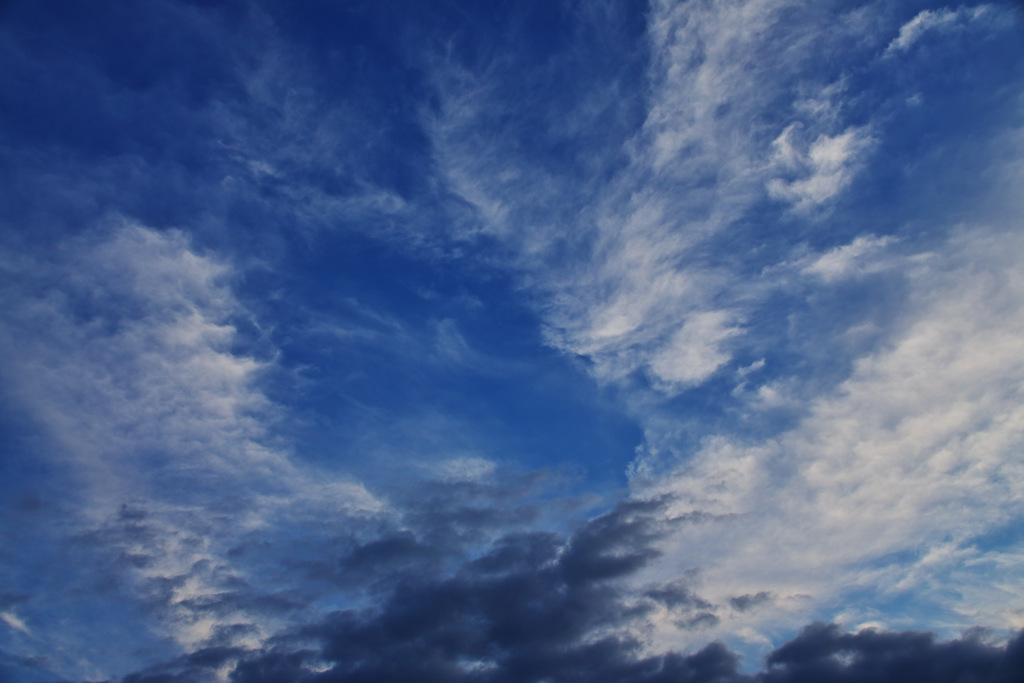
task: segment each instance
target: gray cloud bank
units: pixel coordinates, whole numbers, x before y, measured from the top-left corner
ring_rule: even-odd
[[[531,682],[646,683],[756,683],[929,681],[1012,683],[1024,668],[1024,632],[999,646],[980,630],[946,642],[920,631],[845,633],[835,624],[813,623],[768,655],[760,672],[742,673],[740,656],[716,641],[692,653],[650,653],[642,642],[643,622],[659,602],[706,614],[715,607],[694,592],[657,586],[636,597],[622,586],[659,553],[654,546],[676,524],[693,523],[693,519],[666,521],[667,499],[622,502],[567,534],[529,529],[505,532],[535,512],[530,504],[508,506],[494,495],[499,490],[479,483],[465,482],[421,489],[401,519],[367,540],[351,540],[333,561],[321,567],[295,567],[295,571],[320,571],[342,585],[352,578],[363,590],[362,599],[311,622],[289,628],[252,649],[210,639],[204,646],[178,658],[122,677],[121,683],[168,683],[225,680],[235,683],[376,682],[405,681],[479,683]],[[241,585],[235,594],[194,607],[216,612],[227,601],[245,599],[251,609],[278,610],[282,606],[248,596]],[[733,607],[750,610],[770,595],[736,596]]]
[[[647,524],[646,510],[627,504],[589,524],[567,539],[540,533],[502,537],[487,554],[464,564],[452,576],[421,579],[410,572],[373,607],[335,612],[323,620],[271,640],[266,647],[253,651],[230,647],[209,647],[169,663],[125,676],[122,683],[166,683],[215,679],[217,671],[231,670],[228,679],[236,683],[406,681],[485,683],[540,681],[608,683],[698,683],[903,682],[1013,682],[1024,668],[1024,632],[1002,647],[988,644],[977,634],[939,643],[933,634],[915,631],[843,633],[835,624],[814,623],[768,655],[762,672],[741,674],[739,656],[717,641],[691,654],[646,655],[639,641],[614,627],[632,621],[647,608],[643,603],[628,605],[607,579],[630,573],[652,551],[631,534]],[[409,546],[381,540],[377,560],[386,567],[408,559]]]

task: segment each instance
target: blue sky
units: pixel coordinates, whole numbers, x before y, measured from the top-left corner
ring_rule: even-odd
[[[0,681],[474,681],[754,681],[1016,680],[1024,666],[1024,270],[1024,18],[1019,3],[704,1],[483,2],[161,1],[139,3],[16,0],[0,4],[0,660]]]

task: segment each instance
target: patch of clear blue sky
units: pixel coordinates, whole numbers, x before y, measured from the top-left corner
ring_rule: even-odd
[[[338,435],[365,428],[387,432],[393,416],[430,409],[451,416],[471,432],[455,436],[454,444],[533,467],[553,463],[583,464],[597,478],[619,480],[640,435],[609,392],[597,390],[577,362],[542,345],[537,317],[518,299],[507,276],[491,272],[479,251],[425,261],[389,239],[383,245],[373,234],[391,228],[389,218],[304,216],[288,189],[297,185],[333,196],[358,196],[368,184],[389,191],[413,205],[419,230],[444,233],[437,224],[459,219],[437,193],[420,115],[432,105],[423,72],[409,62],[416,53],[449,41],[453,60],[483,65],[515,46],[514,79],[505,82],[513,130],[523,151],[558,167],[574,157],[561,141],[549,141],[522,102],[546,102],[534,112],[543,117],[576,87],[574,73],[547,73],[547,82],[534,82],[532,72],[574,39],[575,25],[552,4],[488,6],[350,3],[269,4],[257,10],[240,4],[130,6],[14,3],[8,10],[8,92],[19,104],[5,109],[2,133],[15,153],[7,157],[8,195],[8,226],[39,220],[39,239],[77,230],[113,211],[152,226],[187,227],[198,247],[226,248],[240,266],[262,260],[238,285],[238,296],[273,323],[264,340],[279,346],[283,367],[309,366],[313,381],[277,394],[315,425],[305,457],[329,450],[357,470],[359,458],[338,453]],[[324,150],[322,158],[273,159],[275,173],[255,176],[232,154],[232,145],[261,147],[273,158],[277,147],[309,145],[273,105],[247,102],[237,78],[265,46],[254,45],[252,27],[265,19],[282,42],[281,57],[296,60],[314,100],[312,118],[338,110],[354,130],[332,131],[351,144]],[[384,337],[401,328],[399,347],[347,340],[304,329],[323,321],[374,328],[365,314],[389,320]],[[475,364],[421,362],[417,354],[430,355],[437,324],[447,321],[478,358]],[[615,29],[636,38],[643,30],[643,7],[624,5],[622,15],[632,24]],[[591,140],[571,140],[591,155],[605,132],[596,128]],[[605,53],[592,66],[620,67],[617,55]],[[244,177],[241,188],[224,181],[231,175]],[[379,419],[355,427],[366,412]]]
[[[373,477],[380,476],[381,451],[366,457],[373,441],[384,446],[391,462],[402,462],[406,450],[421,458],[483,456],[529,468],[569,466],[595,483],[618,486],[642,436],[612,388],[600,388],[587,374],[584,360],[563,355],[542,343],[540,322],[532,309],[520,302],[507,277],[451,260],[417,261],[360,235],[318,236],[315,250],[298,247],[281,275],[257,275],[245,296],[252,309],[276,323],[268,335],[280,352],[279,364],[294,375],[283,380],[271,394],[304,416],[297,436],[301,456]]]

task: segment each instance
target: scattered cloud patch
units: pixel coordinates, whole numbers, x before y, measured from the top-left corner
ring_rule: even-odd
[[[726,599],[732,585],[758,586],[752,594],[790,595],[798,584],[821,601],[842,600],[846,590],[862,582],[865,574],[883,595],[916,588],[920,595],[929,595],[951,613],[1007,628],[1018,628],[1020,616],[999,586],[979,592],[972,577],[998,559],[981,560],[976,540],[988,526],[1020,518],[1017,465],[1010,453],[1022,425],[1015,377],[1022,372],[1018,310],[1024,298],[1013,261],[1021,243],[1002,232],[998,238],[952,239],[943,253],[923,262],[907,259],[914,284],[917,316],[884,347],[859,359],[853,374],[833,392],[813,400],[797,427],[762,445],[710,439],[692,461],[654,487],[677,496],[683,511],[689,506],[750,520],[741,524],[727,520],[681,531],[679,539],[661,548],[669,565],[699,552],[704,559],[703,595],[714,602]],[[766,581],[762,564],[745,560],[775,553],[775,578]],[[948,597],[939,587],[961,583],[971,586],[971,597]],[[770,608],[782,612],[801,607],[780,598]],[[745,612],[730,617],[729,629],[748,624]],[[773,502],[777,495],[788,501],[780,506]]]
[[[722,311],[697,313],[690,317],[652,359],[650,368],[657,382],[670,386],[687,386],[701,383],[709,377],[719,368],[730,360],[730,355],[721,349],[725,341],[742,333],[741,329],[732,325],[733,321],[729,313]]]
[[[791,203],[797,212],[807,212],[823,205],[835,197],[848,186],[874,141],[865,128],[849,129],[835,136],[821,135],[809,143],[800,140],[798,124],[791,124],[773,143],[773,163],[794,178],[788,179],[778,177],[770,179],[767,184],[769,195],[773,198]]]
[[[0,619],[11,628],[24,633],[29,634],[30,630],[23,620],[18,617],[14,612],[0,612]]]
[[[829,282],[860,273],[869,273],[877,271],[880,267],[879,253],[895,241],[893,237],[878,237],[871,235],[861,235],[849,244],[834,249],[820,256],[801,269],[802,274],[816,276],[827,282]]]
[[[954,8],[944,8],[936,10],[923,10],[907,23],[900,27],[899,34],[886,48],[885,55],[890,56],[900,52],[907,52],[928,33],[947,34],[965,31],[974,28],[992,29],[1008,25],[1015,19],[1006,7],[990,4],[983,4],[974,6],[961,6]]]

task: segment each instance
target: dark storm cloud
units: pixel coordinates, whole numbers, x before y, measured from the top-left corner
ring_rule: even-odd
[[[309,599],[295,591],[263,594],[241,579],[224,579],[221,585],[228,589],[213,594],[191,599],[178,600],[174,602],[194,613],[226,618],[233,614],[240,612],[255,614],[278,614],[307,607],[309,603]],[[187,580],[186,576],[176,577],[175,582],[181,585]]]
[[[543,518],[545,508],[568,504],[564,499],[550,501],[551,488],[559,485],[558,478],[546,473],[505,474],[501,485],[478,481],[430,481],[417,483],[410,489],[396,491],[395,495],[403,501],[403,510],[395,519],[352,531],[350,536],[339,541],[344,550],[336,562],[304,565],[305,570],[318,579],[345,587],[387,590],[393,578],[410,575],[423,579],[428,576],[436,577],[463,563],[481,572],[505,571],[505,565],[535,559],[523,545],[543,536],[556,546],[564,542],[560,536],[536,531],[530,527]],[[481,552],[483,547],[491,547],[491,552]]]
[[[765,683],[809,683],[813,681],[833,681],[847,683],[929,682],[938,683],[969,681],[992,683],[1010,683],[1024,678],[1024,632],[1020,633],[1003,648],[988,645],[972,635],[945,643],[936,643],[934,634],[921,632],[884,633],[868,630],[855,634],[843,633],[835,624],[818,624],[809,625],[794,639],[771,653],[767,659],[769,668],[762,678]]]
[[[746,594],[730,598],[729,603],[736,611],[745,612],[763,604],[770,603],[773,599],[773,595],[767,591],[762,591],[755,594]]]
[[[285,657],[285,649],[262,654],[241,664],[235,672],[236,681],[295,680],[354,681],[520,681],[552,677],[557,679],[622,680],[662,669],[662,664],[636,658],[639,645],[623,628],[649,608],[629,605],[613,580],[635,572],[657,555],[652,543],[664,533],[664,500],[625,502],[584,525],[566,539],[553,532],[520,532],[502,535],[482,554],[465,562],[451,575],[425,577],[402,570],[385,583],[393,588],[378,607],[338,611],[322,622],[292,634],[295,639],[320,645],[315,659],[331,664],[322,674],[302,673],[294,657]],[[406,564],[423,548],[409,532],[362,546],[348,557],[347,563],[370,556]],[[432,520],[443,527],[452,521],[444,515]]]
[[[658,670],[661,664],[637,662],[638,642],[622,629],[649,608],[629,605],[613,581],[636,571],[657,554],[651,545],[664,533],[664,500],[624,502],[565,537],[557,532],[517,531],[500,534],[479,553],[465,553],[449,572],[459,540],[437,549],[428,539],[467,523],[475,541],[484,530],[505,523],[487,487],[455,486],[450,489],[454,502],[442,515],[431,498],[420,499],[408,517],[418,523],[414,528],[386,531],[380,537],[354,546],[338,562],[339,575],[355,572],[362,578],[376,572],[378,596],[372,606],[337,611],[321,621],[272,638],[265,650],[245,653],[226,647],[207,649],[208,665],[191,656],[126,678],[134,683],[196,679],[228,660],[238,661],[232,680],[245,681],[531,680],[547,676],[570,677],[585,676],[593,680],[628,680],[622,676]],[[222,594],[205,607],[216,611]],[[597,670],[608,671],[607,677],[592,678]]]
[[[710,609],[712,605],[695,593],[690,585],[691,581],[686,579],[681,579],[648,590],[644,595],[670,608],[689,608]]]
[[[400,531],[391,535],[356,546],[341,562],[342,573],[356,573],[360,574],[375,571],[382,566],[391,567],[417,561],[431,554],[431,549],[420,542],[411,531]]]
[[[678,620],[674,623],[680,628],[686,630],[698,630],[715,627],[720,623],[719,617],[710,612],[699,612],[693,616],[685,619]]]
[[[534,681],[605,683],[807,683],[1016,683],[1024,672],[1024,633],[1019,634],[1004,647],[987,645],[972,634],[950,642],[936,642],[934,634],[918,632],[876,632],[844,633],[834,624],[814,624],[768,656],[764,670],[748,675],[739,672],[740,657],[720,643],[712,643],[691,655],[672,653],[641,658],[637,641],[624,637],[608,636],[592,641],[575,641],[568,647],[538,647],[522,651],[491,666],[483,666],[467,651],[459,651],[463,658],[431,650],[415,636],[399,643],[383,630],[367,632],[368,622],[351,631],[343,618],[313,628],[326,639],[324,650],[280,648],[254,654],[226,648],[213,648],[180,659],[171,664],[126,677],[123,683],[155,683],[206,680],[212,668],[241,659],[231,675],[233,683],[262,683],[432,681],[440,683],[520,683]],[[382,660],[378,648],[384,648],[394,657]],[[324,669],[325,660],[335,665]]]
[[[649,588],[644,592],[644,596],[667,608],[676,627],[686,631],[699,631],[717,626],[722,621],[716,613],[718,607],[698,594],[695,590],[699,577],[699,570],[693,569],[684,573],[682,578]],[[701,521],[701,515],[696,514],[683,517],[695,523]]]
[[[284,629],[255,650],[237,646],[251,624],[223,624],[199,650],[124,677],[121,683],[172,683],[215,680],[216,672],[228,670],[233,683],[338,683],[415,681],[445,683],[518,683],[540,681],[575,683],[773,683],[899,681],[1010,683],[1024,671],[1024,633],[1002,648],[987,644],[975,633],[943,644],[926,632],[844,634],[836,625],[814,624],[769,655],[760,673],[740,673],[741,657],[717,641],[693,653],[647,654],[641,644],[644,620],[659,603],[670,610],[679,627],[696,631],[717,624],[716,607],[696,593],[697,572],[631,596],[620,580],[636,573],[659,555],[655,547],[672,525],[700,520],[666,521],[667,499],[625,501],[567,534],[529,527],[538,513],[528,485],[519,488],[519,498],[485,484],[448,485],[449,506],[443,506],[445,486],[432,484],[422,487],[404,515],[341,551],[334,567],[337,589],[372,587],[369,598],[304,625]],[[279,614],[301,605],[281,596],[263,594],[237,577],[227,575],[216,582],[220,591],[192,600],[191,612],[224,617],[237,610]],[[125,537],[144,542],[153,537],[144,510],[126,507],[115,519]],[[770,593],[732,597],[728,605],[741,612],[772,600]],[[185,576],[164,579],[163,602]],[[210,568],[192,567],[199,574]]]
[[[623,576],[638,570],[658,554],[651,544],[664,530],[664,522],[655,522],[656,514],[664,508],[666,498],[648,501],[628,501],[620,504],[614,512],[600,517],[586,525],[573,537],[561,561],[567,584],[580,584]]]
[[[418,486],[408,497],[408,509],[404,516],[404,522],[418,529],[433,545],[456,548],[468,543],[480,542],[498,531],[503,532],[535,521],[541,515],[542,493],[553,484],[545,473],[529,473],[507,478],[499,484],[474,481],[431,482]]]
[[[212,647],[200,650],[165,664],[152,667],[142,671],[132,673],[122,679],[122,683],[196,683],[214,680],[214,671],[223,665],[232,663],[245,653],[243,649],[227,647]]]

